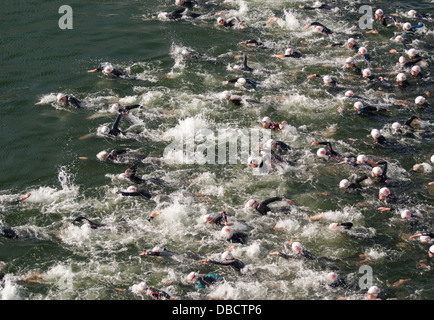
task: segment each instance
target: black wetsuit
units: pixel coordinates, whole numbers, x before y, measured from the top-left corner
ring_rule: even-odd
[[[82,104],[79,100],[72,96],[68,96],[67,94],[66,99],[66,104],[71,105],[69,106],[74,106],[78,108],[82,108]]]
[[[248,235],[244,233],[240,232],[236,232],[226,241],[232,242],[230,243],[235,243],[246,244],[248,239]]]
[[[139,196],[147,200],[151,199],[153,195],[148,191],[144,189],[138,189],[136,192],[120,191],[117,192],[124,196]]]
[[[287,259],[294,259],[305,258],[309,260],[314,260],[314,259],[311,253],[304,249],[302,249],[299,253],[295,254],[287,254],[280,252],[279,251],[278,256]]]
[[[114,69],[109,73],[115,77],[119,78],[120,77],[129,77],[129,75],[125,73],[115,69]],[[95,70],[99,71],[103,71],[105,67],[104,66],[100,66]]]
[[[193,8],[193,7],[198,5],[199,4],[195,1],[191,1],[187,0],[186,2],[185,0],[183,4],[180,4],[180,6],[188,8]]]
[[[360,110],[356,110],[356,114],[359,115],[370,115],[374,112],[383,112],[388,110],[383,108],[382,109],[378,109],[377,107],[366,105],[367,106],[362,106],[364,107]]]
[[[2,237],[13,239],[18,238],[18,236],[17,234],[12,228],[4,226],[0,226],[0,236],[4,236]]]
[[[252,72],[253,70],[252,68],[248,67],[247,62],[247,56],[244,52],[243,54],[243,67],[242,65],[241,70],[246,71]]]
[[[326,141],[327,142],[318,142],[319,145],[326,145],[327,147],[326,156],[328,156],[330,158],[341,160],[344,158],[337,152],[333,150],[331,143]]]
[[[268,207],[268,204],[278,201],[281,201],[285,198],[281,197],[274,197],[265,200],[259,203],[259,205],[254,209],[257,211],[262,215],[267,215],[268,212],[272,210],[272,209]]]
[[[74,220],[74,222],[80,222],[87,221],[89,224],[90,228],[95,229],[105,226],[105,224],[102,224],[96,223],[92,221],[85,217],[81,216]]]
[[[302,9],[309,10],[330,10],[334,9],[330,6],[326,4],[321,4],[321,6],[315,7],[304,6]]]
[[[257,47],[260,47],[265,48],[263,43],[261,42],[256,41],[258,40],[249,40],[245,41],[245,44],[248,45],[253,45]]]
[[[170,299],[171,297],[168,293],[162,290],[154,288],[155,287],[148,287],[146,291],[146,295],[150,297],[154,300],[157,300]]]
[[[211,273],[203,276],[198,277],[198,282],[197,284],[199,288],[205,288],[209,286],[214,284],[219,281],[223,281],[224,279],[222,276]]]
[[[347,187],[347,189],[361,189],[362,187],[362,185],[360,183],[365,180],[368,179],[368,176],[366,175],[363,176],[358,178]]]
[[[167,18],[174,20],[179,19],[180,19],[184,16],[186,16],[192,18],[196,18],[200,16],[201,16],[201,14],[195,13],[188,10],[188,8],[183,8],[175,10],[174,11],[168,14]]]
[[[161,251],[147,251],[146,254],[148,256],[171,256],[176,255],[176,252],[170,251],[165,248]]]
[[[312,26],[319,26],[323,28],[322,33],[329,35],[334,33],[332,32],[334,31],[332,31],[328,28],[322,24],[318,22],[313,22],[309,24]]]
[[[217,214],[212,217],[211,223],[212,223],[216,225],[221,228],[225,226],[225,223],[227,223],[227,215],[225,211],[222,212]]]
[[[259,85],[260,84],[252,80],[248,79],[246,79],[246,84],[251,87],[255,87]],[[241,79],[239,78],[236,78],[228,80],[229,83],[236,83],[238,79]]]
[[[208,260],[208,262],[219,265],[230,266],[234,268],[239,271],[240,270],[245,267],[245,264],[241,261],[237,259],[232,259],[234,260],[222,261]]]
[[[123,116],[123,114],[122,113],[118,114],[118,115],[108,133],[110,135],[117,136],[121,134],[125,135],[125,132],[121,131],[119,128],[120,121]]]

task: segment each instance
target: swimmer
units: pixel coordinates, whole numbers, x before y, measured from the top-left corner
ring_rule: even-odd
[[[354,74],[358,75],[362,75],[362,69],[358,67],[355,63],[355,62],[354,58],[350,57],[346,59],[345,64],[345,68],[347,69],[351,69]]]
[[[166,12],[160,12],[158,15],[159,18],[167,19],[172,20],[179,20],[183,18],[190,18],[194,19],[197,18],[201,16],[202,15],[194,12],[192,12],[187,8],[181,8],[176,10],[175,10],[170,13]]]
[[[272,209],[268,207],[269,204],[275,202],[281,201],[285,202],[290,205],[294,205],[294,201],[284,198],[286,197],[280,196],[282,197],[275,197],[264,200],[261,202],[256,202],[258,201],[252,199],[248,201],[247,206],[253,208],[257,211],[262,215],[267,215]]]
[[[340,160],[344,160],[345,158],[333,149],[331,143],[327,141],[323,142],[319,142],[315,141],[311,144],[315,146],[322,145],[328,146],[327,147],[327,149],[323,148],[318,149],[317,154],[320,157],[326,157],[332,159]]]
[[[155,287],[148,287],[145,282],[141,282],[136,286],[134,287],[137,287],[137,291],[140,295],[149,297],[153,300],[179,300],[179,298],[177,297],[172,296],[166,292],[162,290],[154,288]]]
[[[248,235],[244,233],[240,232],[234,232],[231,226],[224,226],[221,230],[220,232],[221,236],[225,238],[228,241],[232,243],[236,243],[245,244],[247,243]]]
[[[368,290],[367,294],[367,298],[370,300],[375,300],[379,298],[379,295],[381,291],[377,286],[371,286]]]
[[[369,63],[370,62],[372,61],[372,57],[368,54],[368,49],[367,51],[366,47],[360,47],[357,52],[358,54],[362,59],[363,60]]]
[[[368,179],[368,177],[369,176],[365,175],[355,179],[354,182],[350,182],[348,179],[344,179],[340,181],[339,186],[340,189],[343,190],[347,190],[362,189],[363,187],[360,183]]]
[[[114,68],[111,64],[107,63],[103,63],[105,64],[101,64],[98,68],[87,71],[90,73],[99,72],[101,72],[106,75],[110,75],[116,78],[121,78],[119,77],[125,78],[129,78],[130,76],[126,73],[120,71]]]
[[[322,78],[325,85],[329,87],[335,87],[337,85],[337,81],[330,76],[328,75],[323,76],[321,75],[316,74],[312,74],[307,76],[307,79],[316,78],[314,77]]]
[[[27,194],[21,196],[17,198],[7,201],[4,201],[11,204],[17,204],[22,202],[29,198],[31,195],[31,193],[27,193]],[[0,203],[3,203],[3,201],[0,201]]]
[[[222,211],[222,212],[214,214],[208,214],[203,217],[204,221],[207,223],[211,224],[216,225],[221,228],[222,228],[225,226],[231,226],[234,224],[229,222],[228,223],[227,213],[224,211]]]
[[[132,163],[136,165],[147,157],[141,154],[140,154],[139,150],[135,150],[127,148],[123,149],[114,149],[109,152],[104,150],[100,152],[96,155],[97,159],[102,162],[109,161],[116,163]]]
[[[124,115],[128,115],[131,110],[136,109],[143,109],[143,106],[142,106],[138,104],[133,105],[123,106],[118,103],[114,103],[110,108],[109,111],[112,112],[118,112],[123,114]]]
[[[374,113],[383,112],[390,112],[390,110],[384,108],[380,108],[380,109],[376,107],[368,105],[364,105],[362,102],[358,101],[354,103],[354,108],[356,116],[357,115],[370,115]]]
[[[139,254],[139,256],[147,256],[170,257],[177,254],[176,252],[170,251],[165,248],[161,249],[158,247],[154,247],[153,249],[149,251],[145,251]]]
[[[404,89],[411,85],[410,84],[408,81],[406,76],[405,73],[398,73],[396,77],[396,79],[397,87],[400,89]]]
[[[239,271],[245,267],[245,264],[241,260],[234,258],[233,254],[229,251],[225,251],[221,256],[221,261],[219,261],[208,259],[201,259],[200,262],[206,264],[206,263],[210,263],[218,265],[230,266]]]
[[[311,10],[331,10],[334,8],[326,4],[321,3],[320,1],[316,1],[313,6],[313,7],[302,5],[299,6],[300,9]]]
[[[349,230],[353,227],[353,223],[349,222],[343,222],[339,223],[332,223],[329,225],[329,229],[335,231],[340,231],[340,232],[344,231]]]
[[[240,42],[241,45],[246,45],[252,47],[256,47],[265,48],[264,44],[261,42],[256,41],[258,40],[253,39],[252,40],[248,40]]]
[[[217,21],[218,26],[225,27],[235,27],[234,20],[237,20],[237,23],[240,27],[245,28],[246,26],[246,24],[241,21],[240,20],[238,17],[230,18],[225,20],[221,17],[219,17],[218,16]]]
[[[110,135],[116,137],[120,135],[124,135],[127,133],[119,129],[120,120],[122,119],[123,115],[124,114],[120,113],[115,120],[110,129],[107,125],[100,126],[97,131],[101,134],[106,135]],[[86,137],[85,135],[84,137],[80,137],[82,138]]]
[[[388,162],[383,160],[379,160],[381,161],[376,162],[374,168],[372,168],[371,173],[372,178],[376,180],[377,182],[381,183],[385,183],[388,178],[387,176]]]
[[[224,278],[221,276],[213,273],[209,273],[202,276],[196,272],[191,272],[187,277],[187,279],[195,283],[198,287],[202,289],[210,286],[220,282],[224,281]]]
[[[283,258],[288,259],[297,259],[304,258],[310,260],[314,260],[314,259],[311,253],[303,248],[303,246],[300,242],[296,241],[293,242],[291,241],[288,243],[291,244],[292,252],[292,254],[286,254],[279,251],[270,252],[269,255],[276,255]]]
[[[243,105],[243,101],[241,97],[238,95],[234,95],[229,91],[223,91],[221,95],[223,99],[228,101],[233,104],[237,106],[239,106]]]
[[[67,95],[63,93],[58,93],[56,97],[56,101],[59,103],[70,106],[73,106],[77,108],[82,108],[82,102],[81,102],[76,98],[70,95]],[[44,103],[42,99],[41,101],[38,102],[34,105],[39,105]]]
[[[254,70],[248,66],[247,63],[247,59],[248,55],[245,53],[243,53],[242,56],[243,61],[243,65],[241,67],[239,66],[234,66],[233,69],[235,70],[239,70],[251,72]]]
[[[375,16],[375,21],[381,23],[382,26],[388,27],[392,25],[396,25],[397,22],[395,17],[393,16],[385,16],[383,11],[382,9],[378,9],[375,11],[374,18]],[[392,20],[392,24],[389,24],[388,21]]]
[[[273,123],[271,122],[271,118],[267,116],[263,118],[261,122],[263,128],[266,129],[271,129],[272,131],[283,130],[287,124],[287,121],[284,120],[279,122]]]
[[[387,139],[382,135],[381,134],[380,130],[376,129],[372,129],[371,132],[371,137],[373,138],[374,142],[374,143],[383,144],[383,145],[387,143]]]
[[[431,107],[424,96],[420,96],[416,97],[414,102],[418,109],[419,108],[426,108]]]
[[[312,22],[305,26],[304,29],[305,30],[309,29],[312,26],[314,26],[316,32],[320,32],[324,34],[329,35],[333,34],[333,31],[332,31],[328,28],[322,24],[318,22]]]
[[[372,168],[377,163],[367,157],[366,155],[360,154],[355,158],[354,156],[348,157],[345,158],[344,161],[343,161],[338,164],[347,164],[355,167],[358,166],[368,166]]]
[[[156,195],[151,193],[145,189],[137,189],[137,188],[133,186],[129,186],[126,191],[117,191],[117,193],[122,195],[123,196],[139,196],[145,199],[145,200],[149,200]]]
[[[285,143],[281,141],[278,141],[271,139],[266,142],[266,147],[272,151],[272,153],[279,155],[284,155],[290,152],[292,149],[290,146]]]
[[[352,50],[357,53],[359,49],[359,47],[355,39],[354,38],[350,38],[344,43],[335,43],[327,45],[326,47],[331,47],[342,46]]]
[[[102,224],[96,223],[85,217],[81,216],[80,216],[73,220],[75,221],[72,222],[81,222],[85,221],[89,223],[89,227],[92,229],[97,229],[106,225],[104,224]]]
[[[272,55],[273,57],[282,58],[299,58],[303,55],[299,52],[294,51],[292,48],[287,48],[284,54],[278,54]]]
[[[409,240],[412,240],[419,239],[420,242],[426,244],[433,244],[434,242],[434,234],[431,232],[419,232],[409,237]]]
[[[158,185],[162,184],[163,180],[156,178],[144,179],[137,177],[137,164],[136,164],[131,167],[126,169],[119,177],[122,179],[125,179],[136,184],[145,184],[149,182],[151,182]]]
[[[226,85],[229,83],[234,83],[238,86],[243,87],[246,85],[249,87],[255,88],[261,84],[252,80],[243,78],[235,78],[223,82],[223,83],[221,84]]]

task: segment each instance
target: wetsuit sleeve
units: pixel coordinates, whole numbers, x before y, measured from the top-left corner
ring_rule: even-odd
[[[403,124],[410,127],[411,127],[411,124],[413,120],[418,118],[418,117],[414,115]]]
[[[79,108],[83,107],[81,106],[81,102],[77,99],[74,97],[69,96],[68,99],[69,102],[78,108]]]
[[[152,194],[150,193],[146,190],[141,190],[138,192],[138,196],[139,195],[143,198],[148,200],[152,198]]]
[[[380,162],[379,160],[377,164],[380,165],[382,165],[383,176],[385,177],[387,175],[388,163],[386,161],[382,160]]]
[[[136,109],[136,108],[140,108],[142,106],[140,105],[130,105],[132,106],[127,106],[121,109],[129,110]]]
[[[121,114],[119,114],[116,119],[112,126],[111,130],[114,135],[118,135],[120,133],[122,132],[118,129],[119,125],[121,119],[123,115]]]
[[[294,258],[294,257],[293,255],[289,255],[284,253],[279,252],[278,255],[278,256],[283,258],[288,259]]]
[[[355,183],[359,184],[363,181],[369,178],[367,177],[369,176],[365,175],[361,177],[360,177],[355,180]]]
[[[260,203],[260,204],[265,205],[267,205],[273,202],[280,201],[282,201],[283,197],[272,197],[274,198],[270,198],[265,200]]]
[[[234,78],[236,79],[232,79],[228,80],[229,83],[233,83],[238,82],[236,81],[240,78]]]

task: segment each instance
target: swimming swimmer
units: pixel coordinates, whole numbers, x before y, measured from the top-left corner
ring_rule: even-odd
[[[106,75],[110,75],[116,78],[129,78],[130,76],[126,73],[120,71],[116,69],[109,63],[102,63],[98,68],[87,71],[90,73],[99,72],[101,72]]]
[[[319,1],[315,1],[313,7],[308,6],[304,5],[300,5],[299,7],[300,9],[311,10],[331,10],[334,8],[326,4],[324,4]]]
[[[176,252],[170,251],[165,248],[161,249],[158,247],[154,247],[153,249],[149,251],[145,251],[139,254],[139,256],[145,256],[170,257],[177,254]]]
[[[276,255],[283,258],[288,259],[297,259],[304,258],[310,260],[314,260],[314,259],[311,253],[303,248],[303,246],[300,242],[296,241],[292,242],[291,240],[290,242],[292,250],[292,254],[286,254],[279,251],[270,252],[269,255]]]
[[[243,78],[239,77],[241,78],[236,78],[225,81],[221,84],[226,85],[229,83],[234,83],[238,86],[240,86],[242,87],[246,85],[249,87],[255,88],[261,84],[252,80]]]
[[[328,28],[322,24],[318,22],[312,22],[305,26],[304,29],[305,30],[309,29],[312,26],[314,26],[316,32],[320,32],[324,34],[329,35],[333,34],[333,31],[332,31]]]
[[[202,276],[195,272],[191,272],[187,277],[190,281],[194,282],[198,287],[202,289],[210,286],[220,282],[224,281],[224,278],[221,276],[213,273],[209,273]]]
[[[278,54],[272,55],[273,57],[282,58],[299,58],[303,55],[299,52],[293,51],[293,49],[291,48],[287,48],[284,54]]]
[[[91,229],[96,229],[105,226],[105,224],[102,224],[96,223],[85,217],[81,216],[80,216],[73,220],[75,221],[72,222],[81,222],[85,221],[88,222]]]
[[[221,256],[221,261],[219,261],[208,259],[201,259],[200,262],[205,264],[208,263],[216,264],[217,265],[230,266],[239,271],[245,267],[245,263],[240,260],[235,258],[231,252],[229,251],[225,251]]]
[[[126,191],[117,191],[117,193],[122,195],[123,196],[139,196],[145,199],[145,200],[149,200],[155,195],[150,193],[148,190],[144,189],[137,189],[137,188],[133,186],[129,186]]]
[[[274,197],[258,202],[255,200],[249,200],[247,204],[248,206],[253,208],[257,211],[262,215],[267,215],[272,209],[268,207],[268,205],[274,202],[282,201],[285,202],[290,205],[294,205],[293,201],[281,196],[282,197]]]
[[[323,76],[321,75],[316,74],[312,74],[307,76],[307,79],[316,78],[314,77],[322,78],[325,85],[331,87],[335,87],[337,85],[337,81],[330,76],[328,75]]]
[[[70,95],[67,95],[63,93],[59,93],[56,97],[56,101],[59,103],[70,106],[73,106],[77,108],[82,108],[83,106],[81,101],[80,101],[76,98]],[[34,105],[39,105],[44,103],[44,101],[42,100],[38,102]]]
[[[271,122],[271,118],[267,116],[263,118],[261,122],[263,128],[266,129],[270,129],[273,131],[282,130],[286,127],[287,123],[288,122],[284,120],[279,122],[273,123]]]

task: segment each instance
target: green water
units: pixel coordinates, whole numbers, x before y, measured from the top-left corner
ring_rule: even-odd
[[[343,69],[344,59],[353,53],[342,47],[326,48],[327,44],[355,37],[373,55],[375,72],[389,73],[397,70],[398,54],[389,54],[390,49],[399,47],[391,40],[400,29],[375,26],[379,34],[367,34],[357,26],[358,8],[364,3],[334,2],[342,10],[329,13],[308,12],[298,9],[298,1],[210,1],[211,9],[227,11],[226,17],[238,16],[250,26],[245,29],[221,29],[214,24],[217,16],[201,17],[192,21],[161,21],[156,17],[159,11],[176,9],[171,1],[145,1],[69,2],[73,12],[73,30],[63,30],[58,27],[60,1],[8,1],[2,4],[0,67],[1,196],[1,223],[35,235],[24,239],[0,239],[0,260],[6,262],[6,284],[0,292],[2,299],[69,300],[143,299],[132,292],[131,287],[141,281],[187,299],[274,299],[335,299],[343,294],[349,299],[363,299],[366,290],[333,290],[324,284],[329,271],[358,278],[360,265],[369,265],[373,271],[373,283],[381,287],[385,299],[430,300],[434,298],[432,268],[421,268],[417,262],[427,258],[428,245],[407,238],[418,231],[432,231],[433,189],[427,183],[433,181],[431,157],[433,153],[433,134],[417,139],[394,137],[388,128],[395,121],[402,123],[410,117],[414,98],[432,91],[432,64],[422,70],[428,78],[402,93],[393,87],[366,83]],[[143,154],[162,155],[172,139],[166,133],[186,134],[194,129],[258,129],[263,116],[270,116],[273,121],[288,120],[289,131],[271,133],[273,138],[302,149],[297,166],[287,166],[264,176],[255,176],[243,160],[234,165],[169,165],[164,162],[138,169],[145,178],[157,177],[166,181],[165,185],[151,187],[161,196],[152,201],[122,197],[115,192],[129,186],[116,178],[127,166],[100,162],[95,159],[98,151],[122,148],[142,149]],[[376,160],[389,160],[390,190],[401,197],[410,197],[408,208],[424,220],[423,224],[411,225],[400,220],[399,213],[380,213],[376,202],[377,186],[362,195],[342,193],[338,188],[339,180],[367,173],[361,169],[319,161],[311,141],[332,141],[335,150],[344,153],[365,154]],[[234,255],[247,263],[241,274],[229,268],[200,264],[199,259],[209,257],[217,259],[229,243],[218,239],[219,230],[202,224],[201,215],[226,210],[231,218],[248,222],[254,229],[249,232],[249,244],[234,249]],[[142,104],[146,108],[133,113],[133,122],[123,121],[121,127],[137,134],[115,139],[92,135],[84,140],[78,138],[95,133],[99,125],[113,123],[113,114],[88,120],[120,99],[122,104]],[[341,259],[333,265],[290,261],[268,256],[269,251],[290,251],[286,241],[298,237],[313,255]],[[282,194],[295,202],[290,215],[279,213],[263,218],[244,206],[250,198],[261,200]],[[352,117],[350,101],[343,104],[341,98],[347,89],[392,110],[388,115],[369,118]],[[225,277],[225,283],[210,290],[191,290],[177,285],[191,271],[219,273]],[[242,63],[233,56],[249,52],[249,66],[256,70],[244,76],[262,83],[260,88],[251,90],[222,85],[222,81],[241,76],[231,66]],[[419,13],[432,13],[433,5],[428,2],[400,2],[383,1],[368,4],[401,16],[414,6]],[[87,106],[80,110],[50,102],[35,106],[35,102],[63,91],[85,102]],[[103,62],[110,62],[117,68],[136,75],[137,79],[111,79],[99,73],[87,73]],[[412,43],[424,57],[432,57],[432,21],[427,21],[425,31]],[[362,237],[351,237],[330,232],[327,225],[335,220],[352,221]],[[232,106],[218,98],[223,89],[259,102],[243,107]],[[165,247],[181,254],[171,259],[142,258],[137,255],[156,246]],[[381,129],[392,142],[393,148],[371,147],[369,133],[372,128]],[[302,28],[315,19],[338,33],[332,39]],[[330,74],[339,81],[338,88],[325,90],[321,79],[305,80],[311,73]],[[106,228],[95,230],[71,223],[79,214],[106,224]],[[280,60],[271,56],[291,46],[305,56],[300,60]],[[186,47],[218,60],[187,61],[179,52]],[[247,48],[238,43],[249,38],[265,42],[267,49]],[[432,132],[433,111],[429,109],[417,111]],[[33,196],[17,206],[5,202],[28,192]],[[413,165],[424,162],[426,173],[408,174]],[[145,219],[156,208],[165,212],[151,223]],[[26,282],[35,274],[43,276],[41,283]],[[264,22],[274,15],[281,20],[265,27]],[[324,212],[324,220],[312,222],[309,217]],[[407,107],[394,106],[395,99],[408,100]],[[398,279],[411,279],[399,287],[391,287]],[[362,263],[359,254],[368,254],[370,260]],[[347,108],[343,116],[335,110],[338,106]],[[360,202],[368,203],[366,207],[356,206]]]

